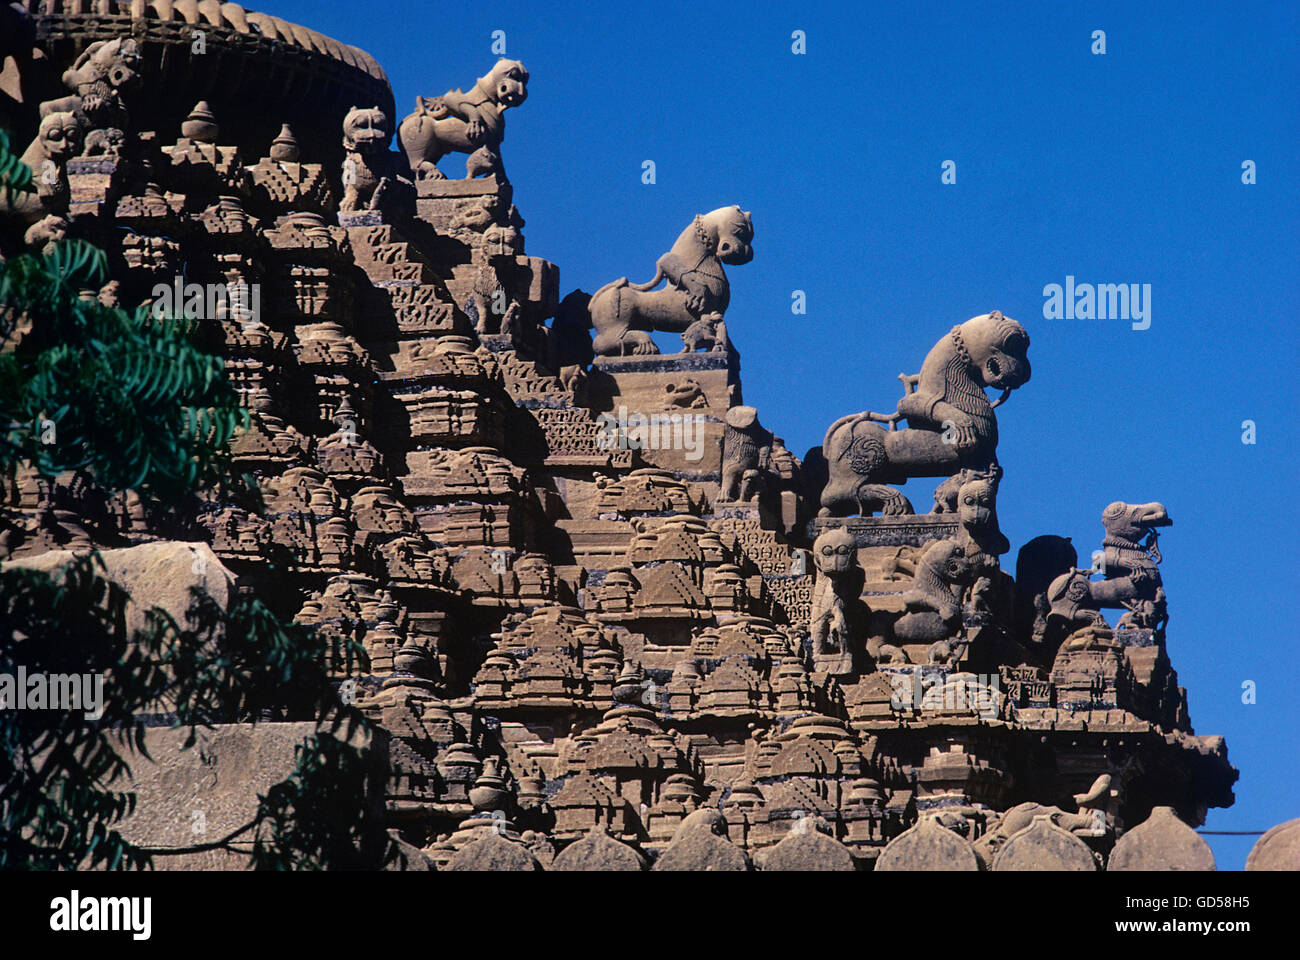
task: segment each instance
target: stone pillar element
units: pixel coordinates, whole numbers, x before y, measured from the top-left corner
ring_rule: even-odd
[[[743,872],[749,868],[748,859],[741,849],[732,844],[727,837],[727,822],[717,809],[700,809],[689,815],[681,824],[669,845],[660,856],[653,867],[654,871],[720,871]]]

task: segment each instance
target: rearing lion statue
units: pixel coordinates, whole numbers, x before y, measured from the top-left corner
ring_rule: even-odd
[[[653,279],[645,284],[631,284],[625,276],[602,287],[592,295],[589,305],[591,325],[595,332],[594,350],[597,355],[654,354],[660,353],[647,331],[684,332],[700,323],[713,328],[708,339],[719,349],[725,345],[725,332],[716,332],[729,302],[729,284],[722,264],[741,265],[752,260],[753,227],[750,214],[733,205],[699,216],[678,237],[671,250],[659,258]],[[665,279],[668,285],[659,291],[652,289]]]
[[[962,469],[996,463],[997,427],[994,408],[1030,379],[1029,336],[1021,325],[996,311],[970,319],[952,329],[927,355],[919,375],[900,375],[906,391],[893,415],[862,412],[838,419],[826,433],[823,449],[828,468],[828,481],[821,495],[821,515],[848,515],[856,510],[864,515],[878,509],[887,515],[912,513],[911,505],[901,493],[883,482],[901,483],[912,477],[948,476]],[[988,387],[1004,390],[1000,399],[990,402],[984,391]],[[899,419],[908,421],[908,429],[894,430]]]
[[[505,110],[525,102],[529,73],[521,62],[502,58],[468,93],[455,89],[438,98],[417,97],[416,109],[401,122],[398,131],[399,145],[407,157],[412,174],[419,179],[446,179],[436,165],[437,161],[450,152],[467,153],[467,178],[502,172],[500,147],[505,135]]]

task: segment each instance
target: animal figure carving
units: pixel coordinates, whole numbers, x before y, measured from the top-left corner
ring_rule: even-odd
[[[908,611],[894,624],[894,635],[900,641],[934,643],[954,637],[961,627],[962,589],[972,581],[973,567],[962,546],[956,540],[935,540],[927,547],[917,564],[914,588],[901,598]]]
[[[986,471],[964,471],[959,477],[963,478],[948,508],[950,513],[954,505],[960,522],[960,527],[957,539],[972,567],[970,594],[969,598],[971,607],[974,611],[988,612],[990,595],[1001,579],[1000,556],[1010,550],[1010,544],[999,528],[996,510],[997,490],[1002,471],[997,465],[993,465]]]
[[[1157,502],[1135,505],[1116,501],[1105,508],[1102,518],[1106,534],[1103,544],[1101,571],[1105,579],[1096,581],[1089,579],[1094,570],[1072,569],[1058,576],[1049,587],[1050,616],[1072,628],[1106,625],[1099,611],[1104,608],[1122,608],[1128,611],[1119,620],[1117,628],[1163,629],[1168,618],[1158,565],[1162,559],[1157,543],[1157,529],[1172,523],[1164,506]]]
[[[456,88],[440,97],[417,97],[416,109],[403,120],[398,129],[399,145],[406,155],[412,174],[418,179],[438,180],[447,178],[435,165],[447,153],[467,153],[467,178],[497,173],[505,176],[499,152],[505,135],[505,110],[523,103],[527,96],[528,72],[521,62],[503,58],[466,93]]]
[[[64,85],[75,92],[67,96],[42,103],[39,109],[42,117],[61,112],[74,112],[85,135],[85,155],[105,154],[116,155],[118,145],[124,142],[124,129],[128,123],[125,97],[139,87],[141,58],[139,47],[133,38],[120,38],[113,40],[103,40],[90,44],[61,78]]]
[[[1099,837],[1113,832],[1115,815],[1121,792],[1113,783],[1112,774],[1100,774],[1085,792],[1073,795],[1078,812],[1068,812],[1055,805],[1046,805],[1031,801],[1014,806],[992,820],[986,833],[975,844],[976,854],[987,866],[999,850],[1010,838],[1032,826],[1036,817],[1047,816],[1056,825],[1076,835]]]
[[[720,330],[722,317],[729,303],[730,289],[723,265],[742,265],[752,260],[753,227],[750,214],[733,205],[699,216],[680,234],[670,251],[659,258],[654,276],[648,283],[631,284],[625,276],[598,289],[589,302],[591,325],[595,332],[594,349],[597,355],[609,356],[659,354],[659,350],[647,331],[692,332],[686,349],[699,345],[725,343],[725,330]],[[653,289],[666,280],[666,286],[658,290]]]
[[[80,153],[83,143],[83,123],[73,111],[59,111],[46,114],[40,121],[37,137],[20,158],[33,172],[35,192],[15,195],[11,199],[0,193],[0,210],[8,209],[30,225],[48,214],[67,214],[70,194],[66,162]]]
[[[750,501],[759,495],[758,485],[771,452],[772,436],[758,421],[756,408],[739,405],[728,410],[725,420],[720,491],[718,497],[720,501]]]
[[[390,121],[385,112],[379,107],[364,108],[352,107],[345,117],[343,125],[343,146],[347,152],[343,168],[344,195],[340,202],[339,211],[346,213],[380,209],[397,179],[388,145],[392,135]]]
[[[863,573],[857,562],[857,547],[853,535],[842,529],[829,529],[817,537],[812,549],[817,575],[811,601],[810,628],[813,656],[820,662],[817,669],[825,669],[827,660],[835,660],[835,668],[828,672],[847,673],[852,670],[852,626],[849,611],[857,601],[862,585]]]
[[[912,513],[908,500],[885,482],[901,483],[912,477],[949,475],[964,469],[996,462],[997,428],[994,408],[1030,379],[1029,336],[1021,325],[995,311],[957,325],[928,353],[919,375],[901,377],[906,391],[893,415],[862,412],[838,419],[826,433],[823,449],[828,469],[828,481],[821,495],[821,515],[847,515],[856,510],[864,515],[876,510],[889,514]],[[983,391],[990,386],[1004,391],[1001,397],[992,403]],[[898,420],[907,420],[908,429],[895,430]]]

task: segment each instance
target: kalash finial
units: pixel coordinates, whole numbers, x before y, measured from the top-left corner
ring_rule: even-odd
[[[298,162],[300,158],[300,147],[295,135],[289,123],[283,123],[279,133],[272,142],[270,149],[270,158],[278,162]]]
[[[215,116],[206,100],[200,100],[181,124],[181,132],[182,136],[192,141],[206,143],[215,143],[219,133],[219,128]]]

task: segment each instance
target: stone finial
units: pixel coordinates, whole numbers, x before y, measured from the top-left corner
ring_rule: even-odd
[[[282,162],[298,162],[300,158],[300,149],[299,144],[290,124],[284,122],[279,133],[272,142],[269,153],[271,159]]]
[[[609,835],[605,825],[595,825],[585,836],[566,847],[554,860],[551,869],[558,871],[638,872],[648,869],[648,859],[632,846],[615,839]]]
[[[683,820],[669,845],[660,856],[653,867],[654,871],[723,871],[742,872],[748,870],[748,860],[743,852],[727,839],[727,822],[717,809],[707,808],[694,811]]]
[[[207,100],[202,100],[195,105],[181,125],[181,135],[190,140],[205,143],[216,143],[219,133],[219,126]]]
[[[855,867],[854,859],[848,847],[833,838],[830,825],[821,817],[805,817],[796,823],[781,841],[759,857],[759,866],[764,871],[801,871],[836,872],[853,871]]]
[[[506,788],[504,778],[499,774],[497,758],[490,756],[484,759],[482,771],[469,792],[469,799],[476,813],[481,813],[506,809],[511,798],[510,791]]]
[[[484,836],[467,844],[452,857],[446,869],[453,871],[488,872],[528,872],[541,871],[543,867],[527,846],[520,842],[508,839],[495,832],[489,832]]]

